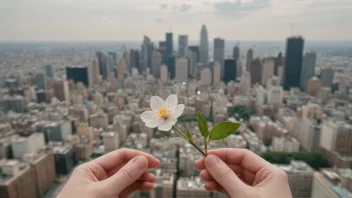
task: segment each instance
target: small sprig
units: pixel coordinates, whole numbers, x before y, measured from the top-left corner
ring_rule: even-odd
[[[203,116],[198,112],[197,115],[198,128],[203,138],[204,147],[204,151],[197,146],[194,141],[192,132],[186,124],[186,133],[182,132],[176,125],[177,118],[181,115],[185,107],[183,104],[177,105],[178,101],[176,95],[170,95],[165,101],[159,97],[155,96],[152,97],[150,102],[152,111],[147,111],[142,113],[141,116],[142,121],[145,122],[146,126],[150,128],[154,128],[158,127],[159,130],[166,131],[173,129],[181,135],[185,139],[179,138],[171,138],[167,141],[162,143],[161,146],[184,143],[189,143],[200,152],[203,156],[207,156],[208,152],[208,145],[210,141],[215,140],[220,140],[224,139],[230,135],[237,131],[241,124],[227,121],[217,124],[209,131],[207,123]]]

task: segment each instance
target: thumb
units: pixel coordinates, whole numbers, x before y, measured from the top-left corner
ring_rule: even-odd
[[[124,166],[117,172],[109,178],[103,181],[101,186],[108,191],[113,194],[117,194],[121,193],[124,189],[136,181],[143,173],[147,171],[148,167],[148,162],[147,158],[141,155],[137,156],[132,159]]]
[[[227,165],[221,159],[214,155],[208,155],[205,159],[205,164],[208,171],[212,176],[214,180],[216,180],[230,195],[237,194],[244,191],[247,187]]]

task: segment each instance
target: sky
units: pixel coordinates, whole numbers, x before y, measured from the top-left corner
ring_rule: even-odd
[[[0,0],[0,41],[85,41],[98,40],[137,41],[143,39],[143,35],[147,35],[154,41],[165,39],[165,32],[172,31],[176,36],[180,34],[187,34],[190,40],[199,40],[201,25],[206,24],[210,40],[216,37],[221,37],[227,40],[283,40],[287,37],[294,35],[300,35],[309,40],[352,40],[352,0]]]

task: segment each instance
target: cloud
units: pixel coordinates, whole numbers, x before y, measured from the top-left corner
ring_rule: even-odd
[[[179,11],[184,12],[190,11],[189,10],[192,6],[189,4],[182,4],[179,10]]]
[[[241,12],[254,10],[267,7],[271,6],[269,0],[261,0],[243,1],[238,0],[235,2],[223,2],[215,3],[213,4],[216,11],[221,13],[228,14],[238,14],[238,12]]]

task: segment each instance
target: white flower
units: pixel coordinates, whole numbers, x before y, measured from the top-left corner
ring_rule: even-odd
[[[163,131],[167,131],[171,130],[172,126],[176,124],[177,120],[178,117],[181,116],[184,110],[185,106],[186,105],[182,104],[177,105],[178,101],[177,96],[175,95],[171,95],[167,97],[166,101],[165,101],[161,98],[157,96],[155,96],[151,97],[150,104],[152,111],[147,111],[142,113],[140,117],[147,127],[152,128],[156,128],[157,126],[159,130]]]

